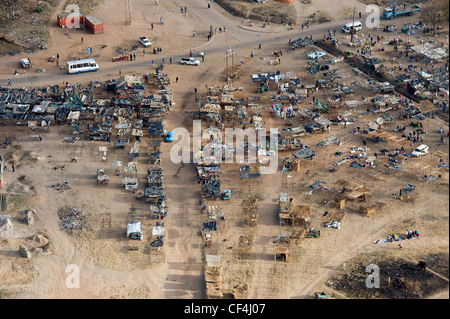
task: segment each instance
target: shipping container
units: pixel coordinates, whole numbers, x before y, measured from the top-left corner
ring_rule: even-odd
[[[86,29],[89,30],[95,34],[99,33],[103,33],[104,29],[103,28],[103,24],[100,20],[93,16],[86,16],[84,19],[84,24]]]

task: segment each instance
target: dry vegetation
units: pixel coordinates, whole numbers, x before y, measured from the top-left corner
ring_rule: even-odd
[[[330,278],[327,282],[327,286],[337,292],[344,295],[348,298],[369,299],[401,299],[406,298],[410,299],[425,298],[435,293],[448,287],[448,282],[438,275],[448,278],[448,266],[449,258],[448,254],[442,253],[429,253],[425,255],[420,255],[416,253],[415,260],[407,257],[384,253],[380,253],[369,255],[361,255],[345,263],[345,269],[341,268],[334,277]],[[368,275],[365,268],[370,264],[374,264],[378,266],[380,270],[380,279],[379,288],[368,288],[366,285],[366,279]],[[423,270],[418,265],[418,261],[426,261],[428,270]],[[409,257],[413,253],[409,251]]]
[[[66,0],[5,0],[0,2],[0,12],[2,12],[0,19],[0,55],[31,51],[42,49],[47,49],[50,34],[48,27],[54,22],[56,25],[56,18],[52,15],[55,9],[61,5],[65,5]],[[74,0],[69,3],[78,5],[82,14],[92,14],[101,4],[104,0]]]
[[[216,0],[216,2],[231,14],[239,17],[271,23],[286,24],[291,22],[296,23],[296,11],[292,4],[284,4],[274,1],[262,4],[254,3],[244,0]]]

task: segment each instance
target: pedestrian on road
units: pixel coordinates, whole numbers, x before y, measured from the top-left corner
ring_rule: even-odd
[[[8,86],[12,86],[11,80],[9,78],[8,81]]]
[[[133,56],[134,60],[136,60],[136,57],[134,53]]]
[[[151,29],[153,30],[154,26],[153,22],[151,25]]]
[[[172,58],[170,56],[170,60],[169,61],[171,65],[172,63]]]
[[[16,165],[12,164],[12,171],[15,172],[15,166]]]
[[[211,6],[210,1],[208,1],[208,8],[212,7]]]
[[[185,5],[184,10],[186,14],[187,12],[187,7]]]
[[[259,44],[259,49],[261,49],[261,44]]]
[[[204,55],[202,55],[202,62],[204,62]]]
[[[194,29],[193,31],[193,37],[195,37],[195,33],[196,33]]]
[[[130,54],[130,61],[133,61],[133,57],[131,53]]]
[[[179,79],[177,75],[176,80],[176,82],[177,84]]]

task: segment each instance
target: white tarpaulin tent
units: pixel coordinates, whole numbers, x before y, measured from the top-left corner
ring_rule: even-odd
[[[140,237],[140,238],[138,239],[143,240],[143,237],[141,231],[141,222],[133,223],[135,222],[131,222],[127,224],[127,237],[130,237],[132,233]]]
[[[420,45],[414,46],[411,49],[429,58],[434,60],[446,58],[448,56],[448,52],[445,48],[436,47],[432,44],[428,42],[424,43]]]
[[[165,228],[161,226],[155,226],[154,228],[153,226],[152,232],[152,236],[159,236],[164,235],[164,232]]]

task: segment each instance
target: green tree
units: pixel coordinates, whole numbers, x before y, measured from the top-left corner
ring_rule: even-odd
[[[432,26],[435,31],[435,37],[438,33],[438,27],[441,23],[443,19],[445,12],[445,1],[448,5],[448,0],[443,1],[441,0],[430,0],[432,1],[425,3],[421,9],[421,14],[423,21]],[[447,14],[448,16],[448,9]]]

